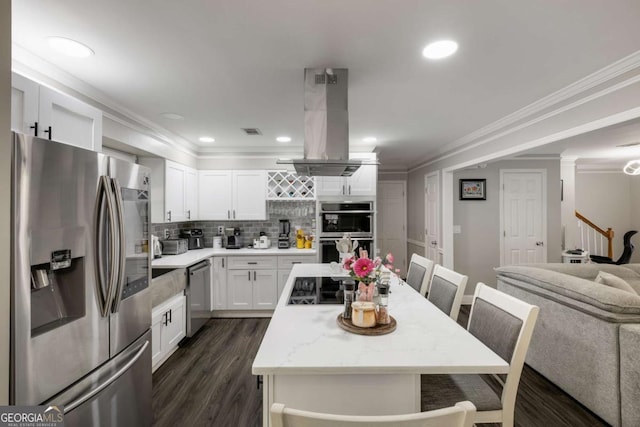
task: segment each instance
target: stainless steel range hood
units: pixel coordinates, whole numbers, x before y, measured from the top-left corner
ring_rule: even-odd
[[[298,174],[310,176],[351,176],[360,166],[363,162],[359,160],[349,160],[348,92],[348,69],[305,69],[304,98],[304,159],[290,160],[278,160],[278,164],[293,164]]]

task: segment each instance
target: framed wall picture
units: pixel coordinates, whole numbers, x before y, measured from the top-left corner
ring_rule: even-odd
[[[459,200],[486,200],[486,179],[460,179],[459,182],[460,189],[459,190]]]

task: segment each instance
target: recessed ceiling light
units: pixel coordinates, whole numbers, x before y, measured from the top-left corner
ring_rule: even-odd
[[[80,58],[88,57],[94,54],[93,50],[87,46],[77,41],[68,38],[53,36],[47,38],[49,46],[55,50],[59,52],[68,56]]]
[[[199,141],[205,143],[210,143],[215,142],[215,139],[211,137],[205,136],[203,136],[199,138]]]
[[[370,137],[372,136],[363,138],[363,142],[368,143],[372,143],[377,141],[377,138],[375,137]]]
[[[160,114],[162,117],[173,120],[181,120],[185,118],[181,115],[176,113],[169,112],[165,112]]]
[[[423,56],[429,59],[441,59],[449,56],[455,53],[458,49],[458,45],[455,41],[449,40],[440,40],[429,44],[424,48],[422,52]]]
[[[640,175],[640,160],[632,160],[627,163],[623,169],[623,173],[630,175]]]
[[[291,142],[291,137],[285,136],[279,136],[275,139],[279,142],[284,143]]]

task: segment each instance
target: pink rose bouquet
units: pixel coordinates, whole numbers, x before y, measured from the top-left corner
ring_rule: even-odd
[[[359,256],[351,256],[344,259],[343,264],[343,268],[348,271],[350,276],[359,283],[358,289],[360,293],[359,300],[368,301],[372,301],[376,284],[382,273],[382,266],[394,271],[392,263],[394,259],[391,253],[387,254],[384,258],[377,257],[371,261],[366,250],[360,249]]]

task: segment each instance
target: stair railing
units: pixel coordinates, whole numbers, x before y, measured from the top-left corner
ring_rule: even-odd
[[[607,255],[609,258],[613,258],[613,244],[614,232],[611,228],[603,229],[596,225],[577,211],[575,211],[575,215],[578,219],[578,226],[580,230],[581,238],[581,249],[588,251],[592,255],[604,255],[604,249],[605,241],[606,239]]]

